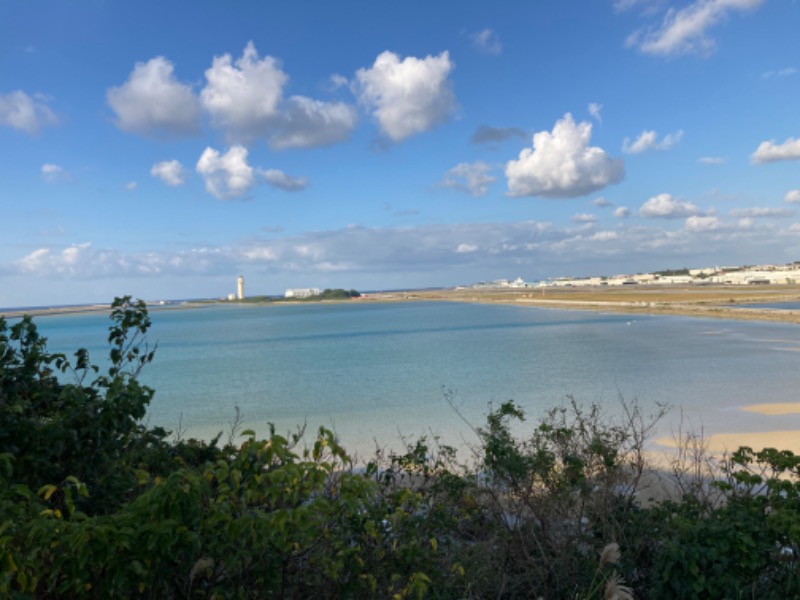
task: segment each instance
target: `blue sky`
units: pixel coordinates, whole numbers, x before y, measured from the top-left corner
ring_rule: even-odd
[[[0,6],[0,203],[0,306],[103,302],[125,293],[148,299],[224,296],[235,290],[235,275],[244,274],[249,295],[280,293],[287,287],[381,289],[463,284],[498,278],[606,275],[672,268],[800,260],[800,4],[793,0],[646,0],[446,2],[139,2],[7,1]]]

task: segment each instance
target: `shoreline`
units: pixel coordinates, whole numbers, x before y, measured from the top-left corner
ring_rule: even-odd
[[[788,302],[800,302],[800,285],[744,286],[639,286],[618,289],[605,287],[587,288],[456,288],[452,289],[370,293],[353,300],[324,300],[322,304],[353,302],[371,303],[386,302],[441,301],[526,306],[554,309],[577,310],[647,315],[668,315],[743,321],[777,322],[800,324],[800,310],[782,309],[748,308],[753,304],[776,304]],[[83,314],[110,311],[110,303],[78,306],[0,310],[0,318],[19,318],[25,315],[36,317],[56,315]],[[212,306],[229,305],[229,300],[210,301],[188,301],[177,304],[148,304],[148,310],[182,310]],[[295,302],[247,302],[234,304],[254,307],[291,306]]]

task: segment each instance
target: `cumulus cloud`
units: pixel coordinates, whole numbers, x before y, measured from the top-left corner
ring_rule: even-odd
[[[282,70],[279,62],[271,56],[260,58],[254,45],[251,40],[246,46],[241,57],[234,61],[230,54],[214,57],[211,67],[204,72],[207,82],[200,95],[201,103],[209,113],[215,126],[225,129],[231,136],[250,138],[255,133],[263,133],[278,115],[278,105],[282,98],[283,88],[289,78]]]
[[[497,128],[484,125],[480,125],[470,138],[470,142],[476,144],[493,143],[502,142],[512,138],[524,138],[528,135],[524,130],[517,128]]]
[[[30,135],[37,134],[43,127],[58,124],[58,119],[47,103],[47,97],[38,94],[31,96],[20,90],[0,95],[0,126],[7,126],[24,131]]]
[[[589,224],[596,223],[599,219],[594,215],[586,213],[580,213],[571,217],[571,221],[578,224]]]
[[[794,212],[786,208],[772,207],[749,207],[751,208],[733,209],[729,212],[730,216],[738,218],[745,218],[749,219],[758,218],[784,218],[792,216]]]
[[[699,163],[709,165],[720,165],[725,163],[727,159],[720,157],[713,157],[710,156],[706,157],[701,157],[698,161]]]
[[[144,63],[137,63],[127,81],[122,86],[109,88],[106,95],[108,103],[116,115],[116,124],[121,130],[131,133],[156,136],[182,136],[196,133],[199,129],[200,108],[191,86],[179,82],[175,77],[173,64],[164,57],[159,56]]]
[[[45,163],[41,168],[41,173],[44,180],[48,183],[54,183],[66,181],[68,180],[69,176],[68,172],[60,166],[55,164]]]
[[[253,168],[247,164],[248,150],[242,146],[233,146],[223,155],[208,146],[197,162],[196,170],[203,177],[207,191],[220,200],[227,200],[245,195],[253,186],[256,182]]]
[[[17,261],[16,266],[20,273],[41,273],[46,274],[50,273],[68,275],[76,274],[80,269],[82,259],[92,245],[88,243],[70,245],[57,253],[53,253],[49,248],[40,248],[35,250]]]
[[[614,210],[613,215],[617,218],[622,219],[626,219],[630,216],[631,212],[629,208],[625,207],[619,207]]]
[[[352,106],[341,102],[332,103],[315,100],[301,96],[294,96],[289,99],[274,123],[275,132],[269,136],[269,145],[275,149],[314,147],[333,144],[347,139],[357,121],[356,109]]]
[[[621,181],[624,177],[624,161],[612,158],[601,148],[590,146],[592,125],[587,122],[576,123],[568,112],[563,119],[557,121],[552,132],[544,131],[533,134],[533,147],[523,149],[518,159],[507,162],[505,173],[508,180],[509,194],[513,196],[537,196],[553,198],[570,198],[585,195]]]
[[[720,230],[723,226],[722,222],[717,216],[699,215],[687,217],[685,224],[686,231],[695,232],[706,232]]]
[[[456,252],[461,254],[470,253],[474,252],[478,250],[478,246],[473,244],[460,243],[456,249]]]
[[[411,136],[428,130],[447,121],[456,108],[456,104],[449,76],[454,67],[446,50],[437,56],[428,56],[424,58],[408,57],[402,60],[393,52],[385,51],[377,57],[372,67],[358,70],[356,74],[357,89],[360,102],[372,111],[382,130],[392,141],[399,142]]]
[[[308,179],[303,177],[299,178],[292,177],[277,169],[269,169],[261,173],[267,182],[274,187],[291,192],[303,190],[308,186]]]
[[[171,160],[157,163],[153,165],[150,171],[151,175],[160,179],[169,186],[181,186],[185,181],[186,175],[186,171],[178,160]]]
[[[471,41],[474,47],[478,48],[482,52],[492,55],[499,55],[502,51],[502,45],[496,33],[491,29],[487,28],[479,32],[473,33],[469,35]]]
[[[789,138],[782,144],[776,144],[774,140],[766,141],[762,142],[751,156],[751,162],[755,164],[762,164],[785,160],[795,160],[800,159],[800,138]]]
[[[128,191],[133,191],[137,189],[138,185],[138,183],[134,181],[132,181],[125,184],[125,189]]]
[[[796,190],[791,190],[787,192],[784,198],[784,202],[789,203],[796,203],[800,204],[800,189],[794,189]]]
[[[702,215],[702,211],[696,206],[690,202],[676,198],[667,193],[662,193],[649,199],[640,207],[639,212],[640,216],[647,218],[682,218]]]
[[[207,82],[200,95],[202,105],[211,117],[212,125],[223,130],[228,141],[232,143],[249,143],[259,138],[265,138],[273,149],[281,149],[327,145],[345,140],[356,124],[358,114],[353,106],[340,102],[326,102],[301,96],[292,96],[287,101],[283,99],[284,88],[289,79],[276,58],[269,56],[261,57],[251,40],[236,61],[230,54],[215,57],[205,75]],[[347,79],[335,75],[332,79],[335,86],[347,85]]]
[[[650,150],[667,150],[679,143],[683,136],[683,131],[679,130],[663,137],[660,142],[657,138],[657,132],[650,130],[644,130],[633,143],[627,136],[623,141],[622,151],[626,153],[637,154]]]
[[[588,111],[591,116],[598,122],[602,122],[601,113],[603,106],[597,103],[590,103],[588,106]]]
[[[715,49],[715,41],[707,34],[710,29],[724,20],[733,11],[741,12],[758,8],[766,0],[696,0],[681,9],[671,8],[667,11],[661,23],[657,26],[636,31],[626,41],[627,47],[636,47],[644,53],[664,56],[691,54],[710,55]]]
[[[488,185],[495,181],[495,177],[489,175],[491,168],[489,165],[481,161],[473,163],[461,163],[447,171],[440,185],[468,192],[470,194],[475,197],[479,197],[485,195],[488,190]]]

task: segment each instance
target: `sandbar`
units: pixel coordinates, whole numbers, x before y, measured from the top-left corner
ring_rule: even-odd
[[[703,440],[704,444],[711,453],[723,453],[735,451],[742,446],[748,446],[757,451],[767,448],[775,448],[781,450],[788,450],[800,455],[800,430],[780,430],[774,431],[724,433],[708,435]],[[655,440],[656,445],[671,448],[677,447],[677,441],[672,437],[662,437]]]
[[[763,415],[774,416],[779,415],[800,414],[800,402],[795,402],[791,403],[771,403],[745,406],[740,409],[742,410]]]

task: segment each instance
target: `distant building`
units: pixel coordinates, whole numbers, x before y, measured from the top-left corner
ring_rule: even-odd
[[[317,288],[301,288],[299,289],[287,289],[284,296],[286,298],[307,298],[315,296],[321,295],[322,291]]]
[[[238,300],[243,300],[245,296],[244,291],[244,279],[242,275],[239,275],[237,279],[237,291],[236,296]]]

